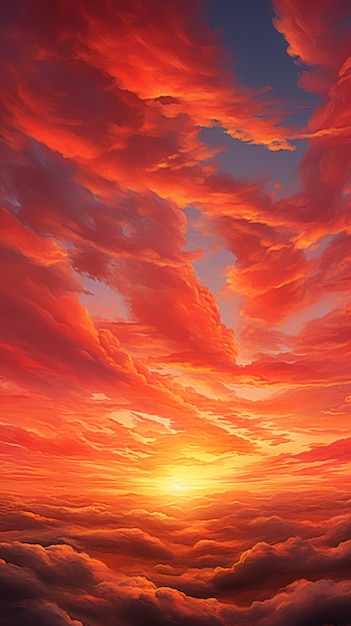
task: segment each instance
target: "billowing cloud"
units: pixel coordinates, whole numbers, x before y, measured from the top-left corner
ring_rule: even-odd
[[[250,15],[245,3],[221,3],[121,0],[34,1],[14,0],[1,5],[2,137],[0,180],[0,454],[3,495],[0,507],[0,584],[2,620],[6,626],[138,626],[233,626],[350,626],[350,346],[350,133],[351,85],[350,7],[342,0],[266,0]],[[260,79],[263,60],[275,90]]]
[[[7,591],[4,601],[5,617],[18,624],[19,617],[26,615],[33,619],[53,619],[53,624],[84,624],[86,620],[95,625],[101,623],[112,624],[117,617],[127,625],[137,623],[142,619],[147,623],[165,624],[171,619],[175,624],[194,623],[205,626],[210,623],[229,625],[235,620],[243,624],[270,623],[276,624],[287,623],[310,623],[321,624],[324,618],[344,626],[348,624],[349,598],[349,584],[345,582],[334,582],[325,579],[315,583],[301,580],[279,591],[273,598],[240,607],[232,603],[228,604],[211,599],[195,599],[168,587],[158,588],[144,577],[122,577],[97,561],[89,558],[83,553],[76,553],[66,546],[53,546],[43,549],[28,544],[18,545],[14,544],[13,548],[1,547],[8,560],[1,562],[1,579]],[[80,590],[83,582],[88,595],[81,595]],[[38,584],[43,575],[44,581]]]

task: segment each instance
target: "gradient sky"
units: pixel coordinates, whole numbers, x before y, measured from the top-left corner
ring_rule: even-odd
[[[350,416],[351,398],[351,222],[350,218],[351,128],[351,6],[347,0],[176,0],[50,0],[5,0],[0,7],[1,50],[0,361],[0,450],[2,483],[0,573],[4,626],[351,626]]]

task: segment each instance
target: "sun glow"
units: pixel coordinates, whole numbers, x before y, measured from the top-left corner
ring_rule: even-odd
[[[202,492],[213,490],[213,479],[207,475],[206,468],[192,467],[179,467],[177,468],[170,468],[161,476],[155,481],[155,487],[158,493],[167,496],[172,496],[194,497]]]
[[[189,491],[189,488],[191,488],[187,482],[182,479],[174,479],[170,484],[170,490],[175,493],[181,494],[187,491]]]

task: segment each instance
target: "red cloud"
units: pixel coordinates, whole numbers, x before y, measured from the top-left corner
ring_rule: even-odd
[[[344,27],[343,20],[347,19],[348,13],[347,4],[342,0],[324,0],[322,4],[314,0],[305,3],[300,0],[296,3],[291,0],[272,0],[277,16],[274,21],[275,27],[283,34],[289,45],[287,51],[291,56],[296,57],[308,66],[321,66],[329,70],[337,69],[342,61],[348,41],[348,29]],[[330,49],[334,49],[334,55],[330,55]]]
[[[0,253],[1,457],[4,487],[21,498],[4,498],[0,517],[6,537],[1,545],[2,615],[6,626],[35,623],[53,626],[149,625],[252,626],[348,624],[350,615],[348,486],[350,377],[350,222],[349,218],[350,130],[350,40],[349,9],[344,2],[274,0],[275,26],[285,36],[290,56],[304,65],[298,86],[320,96],[305,128],[289,128],[281,102],[267,91],[239,85],[226,50],[204,19],[202,2],[121,0],[117,2],[14,0],[3,15],[2,74],[3,147],[1,172]],[[215,157],[222,147],[204,143],[202,129],[219,127],[232,138],[270,150],[291,150],[294,138],[307,146],[298,168],[298,184],[287,194],[282,184],[267,180],[237,179],[235,161],[232,175],[223,174]],[[89,289],[95,290],[96,317],[89,303]],[[112,304],[104,307],[106,294],[117,293]]]

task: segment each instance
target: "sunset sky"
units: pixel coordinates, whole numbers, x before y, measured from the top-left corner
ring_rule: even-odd
[[[0,441],[1,474],[0,601],[5,626],[351,626],[351,216],[351,2],[345,0],[5,0],[0,5],[1,52],[0,285]]]

